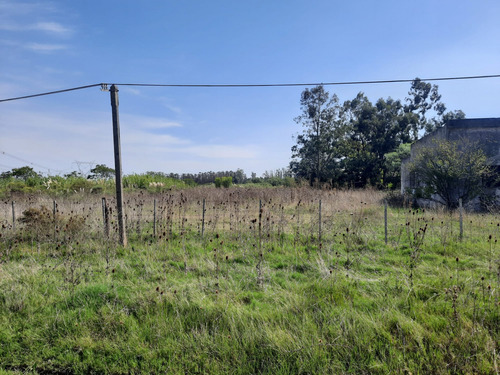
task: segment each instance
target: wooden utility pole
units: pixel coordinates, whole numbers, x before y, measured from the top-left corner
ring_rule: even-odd
[[[118,88],[113,84],[110,88],[111,105],[112,109],[113,131],[114,148],[115,170],[115,184],[116,188],[117,210],[118,221],[119,239],[121,245],[125,247],[127,244],[127,239],[124,224],[123,195],[122,173],[121,156],[120,136],[119,119],[119,113],[118,108],[119,104],[118,93]]]

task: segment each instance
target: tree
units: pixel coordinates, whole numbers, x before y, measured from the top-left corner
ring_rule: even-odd
[[[418,186],[416,194],[445,205],[449,209],[457,208],[461,198],[464,204],[481,194],[483,185],[482,181],[491,175],[492,169],[487,163],[487,157],[477,143],[463,139],[458,141],[435,141],[419,150],[414,160],[409,166],[409,171],[414,174]]]
[[[18,168],[14,168],[10,171],[2,173],[0,176],[1,179],[7,179],[11,177],[13,177],[20,180],[26,181],[29,179],[40,178],[41,176],[30,167],[28,166]]]
[[[297,177],[306,178],[309,180],[311,185],[316,181],[324,183],[335,176],[336,152],[336,144],[339,115],[339,111],[338,98],[334,95],[330,97],[329,93],[325,91],[323,86],[320,85],[311,89],[307,89],[302,92],[300,101],[301,105],[302,114],[294,119],[296,123],[302,124],[304,128],[304,132],[296,137],[297,144],[292,147],[292,161],[290,164],[290,168]]]
[[[465,114],[461,111],[447,112],[436,85],[432,85],[416,78],[412,84],[405,104],[390,97],[386,99],[380,98],[374,105],[361,91],[355,98],[340,105],[336,96],[331,96],[320,86],[302,91],[300,103],[302,114],[294,120],[304,126],[304,132],[296,137],[296,143],[292,148],[292,158],[290,168],[295,177],[309,179],[311,186],[314,181],[330,183],[339,186],[363,187],[367,185],[387,187],[390,183],[393,187],[399,184],[398,172],[394,172],[393,165],[386,162],[386,155],[396,151],[399,146],[414,141],[425,131],[429,132],[441,126],[450,119],[465,118]]]
[[[385,162],[385,155],[395,150],[400,144],[409,142],[411,138],[409,134],[410,127],[401,101],[390,98],[385,99],[381,98],[373,105],[361,91],[353,100],[344,102],[342,116],[344,124],[344,138],[341,142],[341,156],[343,170],[347,172],[343,175],[346,185],[356,187],[363,187],[367,185],[386,186],[390,182],[387,178],[388,168]]]
[[[114,169],[110,168],[103,164],[98,164],[98,165],[89,171],[93,174],[88,176],[88,179],[109,179],[114,177],[115,171]]]
[[[410,156],[411,152],[411,143],[402,143],[397,147],[395,151],[388,153],[384,155],[384,162],[386,173],[384,180],[386,186],[391,187],[396,187],[400,185],[401,181],[401,168],[402,160]]]
[[[233,182],[236,184],[243,184],[246,182],[247,178],[247,177],[243,169],[240,168],[235,171],[232,176],[233,178]]]
[[[71,173],[65,174],[64,173],[64,178],[78,178],[82,177],[81,173],[80,173],[76,171],[72,171]]]
[[[408,120],[411,125],[411,133],[413,140],[417,140],[419,131],[423,130],[428,134],[438,128],[443,126],[448,120],[465,118],[465,114],[461,111],[446,112],[446,106],[441,100],[441,96],[438,91],[438,86],[423,81],[418,77],[413,80],[410,91],[408,93],[409,97],[406,98],[407,105],[405,106],[405,110]],[[429,113],[435,115],[429,118]]]

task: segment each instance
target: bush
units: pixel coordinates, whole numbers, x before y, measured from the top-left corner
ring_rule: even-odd
[[[218,188],[223,187],[225,188],[229,188],[232,184],[232,177],[230,176],[228,177],[216,177],[215,180],[215,186]]]
[[[225,188],[229,188],[232,184],[232,177],[230,176],[228,177],[223,177],[222,180],[222,186]]]
[[[11,192],[24,192],[26,187],[25,183],[23,181],[13,180],[13,181],[8,183],[7,185],[7,189]]]
[[[195,185],[194,181],[185,181],[169,177],[159,174],[154,174],[147,173],[145,174],[133,174],[124,176],[123,181],[123,187],[129,189],[143,189],[147,190],[151,192],[162,192],[174,188],[182,188]]]
[[[23,211],[22,215],[18,220],[24,224],[26,230],[31,237],[35,237],[39,240],[46,238],[51,238],[55,230],[60,228],[64,230],[64,233],[72,237],[79,233],[84,229],[85,223],[85,219],[83,216],[75,215],[66,217],[56,212],[55,217],[53,212],[45,206],[39,207],[41,208],[31,207]]]
[[[396,208],[401,208],[405,206],[405,202],[408,200],[408,196],[403,195],[399,190],[392,190],[387,193],[387,194],[385,198],[387,202],[388,206]]]
[[[40,208],[31,207],[24,211],[22,215],[18,220],[25,225],[25,229],[29,232],[30,235],[37,238],[50,237],[50,234],[54,232],[55,226],[58,222],[58,216],[54,219],[53,213],[45,206],[41,206]]]
[[[483,190],[483,181],[491,176],[492,170],[487,161],[487,156],[477,142],[473,142],[466,139],[461,139],[457,141],[442,141],[435,140],[430,144],[420,149],[409,166],[410,173],[413,173],[418,184],[415,188],[423,197],[444,205],[449,209],[454,209],[458,207],[460,198],[464,204],[481,194]]]
[[[69,188],[74,191],[89,191],[94,185],[92,182],[86,179],[82,178],[77,178],[70,182]]]

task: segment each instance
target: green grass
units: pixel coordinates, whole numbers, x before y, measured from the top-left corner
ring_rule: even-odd
[[[0,242],[0,373],[65,374],[107,373],[252,374],[420,373],[439,374],[466,373],[494,374],[498,371],[500,346],[499,279],[500,253],[494,245],[490,251],[489,234],[498,235],[498,228],[489,224],[495,217],[470,215],[475,224],[462,242],[456,240],[456,226],[444,242],[439,226],[429,228],[410,282],[410,256],[412,249],[406,232],[400,235],[397,228],[407,220],[406,213],[391,211],[389,244],[385,245],[380,219],[383,208],[373,202],[368,219],[356,222],[348,212],[336,210],[327,223],[321,245],[312,235],[314,221],[304,216],[298,237],[294,229],[278,237],[276,227],[266,232],[259,251],[259,240],[246,221],[239,230],[222,229],[222,224],[201,238],[191,217],[182,236],[175,225],[168,241],[164,238],[151,240],[147,223],[142,224],[142,232],[138,237],[134,226],[130,228],[132,240],[127,248],[116,247],[92,226],[78,238],[54,241],[35,242],[5,227]],[[431,223],[430,213],[416,214]],[[457,226],[455,218],[442,218]]]

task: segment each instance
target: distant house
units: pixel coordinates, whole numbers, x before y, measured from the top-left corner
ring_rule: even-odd
[[[500,118],[479,118],[477,119],[465,119],[451,120],[442,127],[427,135],[412,144],[410,156],[402,161],[401,172],[401,190],[402,194],[409,191],[413,191],[419,186],[419,182],[412,173],[409,172],[409,165],[414,159],[418,153],[422,148],[431,146],[436,141],[458,141],[462,139],[466,139],[478,144],[481,148],[488,158],[488,163],[496,169],[500,175]],[[487,182],[485,188],[485,192],[500,201],[500,186]],[[421,199],[417,202],[421,205],[430,205],[431,201]],[[480,203],[476,200],[476,204]]]

